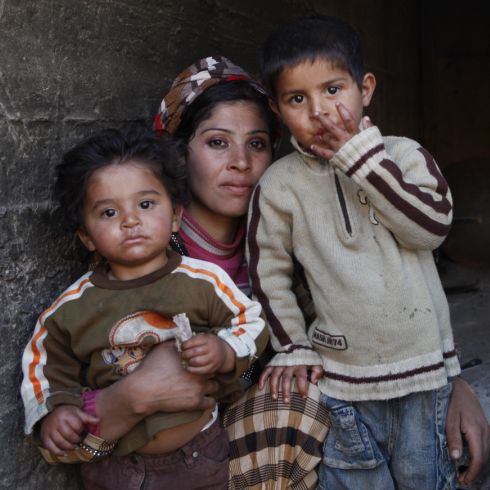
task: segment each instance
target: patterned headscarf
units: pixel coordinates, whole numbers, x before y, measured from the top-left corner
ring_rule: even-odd
[[[154,131],[165,131],[173,135],[181,121],[184,110],[201,94],[214,85],[224,81],[246,80],[259,92],[267,95],[264,89],[257,81],[253,80],[247,72],[224,57],[220,56],[202,58],[177,76],[172,85],[170,90],[162,101],[159,110],[154,119]]]

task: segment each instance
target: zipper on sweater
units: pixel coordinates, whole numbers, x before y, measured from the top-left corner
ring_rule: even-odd
[[[344,194],[341,186],[340,181],[336,173],[334,175],[336,188],[338,197],[344,220],[345,227],[348,234],[352,237],[352,228],[350,220],[348,213]]]

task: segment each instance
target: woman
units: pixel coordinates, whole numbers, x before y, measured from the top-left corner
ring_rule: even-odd
[[[253,187],[272,160],[274,147],[277,142],[277,122],[268,107],[267,98],[260,86],[241,69],[224,58],[204,58],[179,75],[162,103],[155,122],[155,130],[172,133],[187,149],[189,179],[193,200],[185,212],[181,232],[173,241],[181,253],[215,262],[224,268],[242,289],[248,290],[247,269],[244,260],[244,219]],[[260,391],[254,386],[243,398],[225,411],[224,420],[230,435],[230,488],[245,488],[254,484],[258,488],[282,488],[288,484],[292,488],[313,488],[316,480],[314,468],[320,457],[318,444],[325,436],[327,428],[315,401],[316,387],[311,387],[311,399],[303,400],[296,394],[289,405],[273,399],[268,391]],[[137,371],[89,400],[100,419],[100,436],[106,439],[117,439],[142,419],[157,410],[188,409],[206,406],[209,400],[202,394],[212,392],[213,387],[208,381],[188,374],[175,363],[170,367],[169,355],[158,356],[163,346],[154,349]],[[461,433],[468,441],[472,460],[466,475],[466,482],[475,477],[488,453],[488,426],[475,396],[464,381],[455,381],[448,417],[448,436],[451,452],[461,450]],[[157,376],[163,369],[167,376]],[[311,411],[309,420],[303,415]],[[254,427],[269,422],[269,426]],[[304,443],[305,451],[298,447]],[[293,465],[299,461],[302,467]]]

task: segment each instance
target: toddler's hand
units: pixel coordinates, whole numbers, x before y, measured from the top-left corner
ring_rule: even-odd
[[[330,160],[341,147],[355,135],[360,132],[352,115],[346,107],[339,101],[336,106],[339,117],[339,122],[335,123],[329,116],[318,113],[315,116],[322,125],[324,130],[323,134],[317,136],[318,143],[313,144],[309,149],[318,156],[326,160]],[[362,130],[373,125],[366,116],[361,121]]]
[[[270,387],[273,399],[278,399],[279,385],[281,386],[283,401],[287,403],[290,401],[291,393],[291,384],[293,377],[296,377],[297,388],[300,395],[306,399],[308,392],[308,386],[307,371],[311,368],[311,383],[316,384],[323,373],[322,366],[318,365],[311,366],[301,365],[295,366],[283,366],[267,367],[262,373],[259,380],[259,389],[263,389],[266,380],[270,377]]]
[[[60,405],[42,420],[40,434],[43,447],[56,456],[63,456],[66,452],[74,449],[76,444],[80,442],[82,435],[85,430],[85,424],[97,424],[99,419],[85,412],[81,409],[72,405]]]
[[[231,347],[224,341],[215,335],[211,334],[200,334],[194,336],[190,339],[182,344],[182,359],[188,363],[187,370],[192,373],[201,374],[225,373],[233,370],[235,365],[235,353]]]

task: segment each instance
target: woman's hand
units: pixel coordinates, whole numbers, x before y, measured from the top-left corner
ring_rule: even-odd
[[[453,390],[449,405],[446,423],[446,429],[449,451],[452,459],[456,460],[463,455],[463,439],[467,443],[470,456],[469,467],[458,476],[459,483],[470,484],[476,477],[489,457],[489,448],[490,428],[477,397],[467,382],[461,378],[454,378],[453,383]]]
[[[96,412],[100,420],[101,437],[108,440],[118,439],[124,435],[142,419],[158,411],[168,412],[202,410],[213,408],[216,402],[210,396],[218,390],[218,383],[205,376],[194,374],[183,368],[179,354],[175,348],[174,340],[154,346],[136,370],[99,393],[96,399]]]
[[[42,420],[40,434],[42,446],[55,456],[64,456],[66,451],[73,450],[77,444],[81,441],[82,435],[85,431],[85,424],[95,424],[99,422],[99,418],[90,415],[74,405],[61,405],[56,408]]]
[[[262,390],[267,379],[270,378],[270,388],[273,399],[277,399],[279,391],[282,391],[283,402],[289,403],[291,396],[291,384],[294,377],[296,378],[297,388],[299,393],[303,398],[307,398],[308,392],[308,370],[311,370],[311,382],[315,385],[323,374],[323,368],[319,365],[309,366],[301,365],[295,366],[270,366],[265,368],[260,377],[259,382],[259,389]]]
[[[186,361],[188,365],[187,370],[192,373],[205,375],[204,374],[224,373],[232,371],[235,365],[235,353],[231,347],[225,341],[213,334],[200,334],[194,336],[182,344],[182,360]]]

